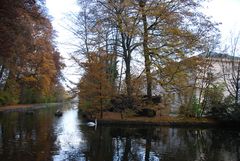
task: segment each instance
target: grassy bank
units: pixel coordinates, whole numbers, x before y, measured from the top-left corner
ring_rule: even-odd
[[[63,103],[43,103],[41,104],[21,104],[17,105],[5,106],[1,106],[0,108],[0,112],[5,112],[14,111],[18,111],[26,109],[36,109],[45,108],[58,105]]]

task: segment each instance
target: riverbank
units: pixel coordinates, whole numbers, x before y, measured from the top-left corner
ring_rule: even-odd
[[[122,119],[120,113],[109,112],[105,112],[103,115],[103,118],[101,119],[98,118],[98,124],[103,125],[126,125],[143,126],[147,126],[151,125],[156,126],[205,126],[203,127],[217,126],[221,124],[216,120],[211,118],[193,118],[181,116],[160,116],[150,117],[130,116],[125,116]]]
[[[8,112],[19,111],[27,109],[34,109],[32,110],[36,109],[45,108],[61,104],[63,103],[42,103],[40,104],[21,104],[17,105],[1,106],[0,109],[0,113],[3,112]]]

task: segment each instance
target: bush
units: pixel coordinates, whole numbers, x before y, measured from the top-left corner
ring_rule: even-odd
[[[193,96],[192,98],[192,102],[191,102],[190,106],[185,105],[181,105],[180,108],[180,114],[182,114],[187,117],[200,117],[200,116],[202,112],[202,108],[200,103],[199,105],[199,100],[195,97],[197,96]]]
[[[213,117],[219,120],[226,121],[240,121],[240,105],[232,104],[227,104],[223,103],[225,104],[220,104],[212,108],[212,109],[209,114]]]
[[[152,109],[146,108],[144,108],[140,110],[137,112],[138,115],[143,116],[152,117],[156,116],[156,111]]]
[[[224,93],[223,95],[224,90],[224,86],[221,84],[215,84],[217,85],[212,85],[206,89],[206,91],[204,93],[203,107],[204,113],[207,113],[213,109],[211,108],[218,106],[223,103],[224,97]]]
[[[202,112],[202,108],[200,103],[199,105],[199,101],[194,95],[193,99],[192,110],[193,115],[196,117],[200,117]]]
[[[15,95],[10,92],[6,92],[0,91],[0,106],[6,105],[17,104],[19,100],[18,98],[19,97]]]
[[[39,92],[35,89],[31,88],[26,88],[22,90],[21,95],[20,103],[26,104],[31,103],[37,103],[41,101],[40,98],[41,100]]]

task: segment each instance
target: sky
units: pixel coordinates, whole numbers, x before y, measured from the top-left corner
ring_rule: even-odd
[[[65,69],[63,71],[65,77],[67,82],[63,83],[63,84],[66,88],[66,85],[73,87],[73,86],[68,80],[73,81],[71,82],[78,83],[79,81],[80,76],[79,74],[79,70],[74,63],[70,58],[70,54],[68,54],[74,51],[74,49],[70,46],[66,44],[70,43],[73,41],[74,37],[71,32],[66,28],[68,28],[67,24],[69,24],[68,16],[72,13],[76,13],[81,10],[80,9],[76,2],[76,0],[46,0],[46,5],[48,9],[49,15],[51,16],[51,20],[53,27],[56,32],[57,36],[55,41],[58,49],[61,54],[66,65]]]
[[[207,15],[212,16],[212,19],[217,22],[221,22],[222,23],[219,27],[220,31],[222,35],[222,41],[224,41],[229,38],[231,32],[236,33],[240,32],[240,0],[213,0],[206,4],[206,6],[204,12]]]
[[[65,63],[67,66],[63,72],[66,78],[72,81],[77,83],[80,77],[78,73],[78,69],[76,67],[70,59],[69,54],[74,50],[69,46],[65,43],[72,42],[74,38],[70,32],[66,28],[68,14],[73,13],[77,13],[80,9],[77,4],[76,0],[46,0],[46,4],[50,15],[52,19],[53,28],[57,31],[57,36],[56,40],[57,46],[64,59]],[[222,23],[219,27],[222,36],[221,41],[225,42],[230,39],[231,33],[237,34],[240,30],[240,0],[209,0],[204,6],[203,12],[208,16],[212,17],[212,20],[215,22]],[[67,84],[71,86],[68,82]]]

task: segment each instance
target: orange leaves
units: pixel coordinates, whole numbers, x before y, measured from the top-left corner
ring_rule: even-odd
[[[28,82],[34,82],[38,80],[34,77],[32,76],[24,76],[22,79],[23,81],[27,83]]]
[[[51,23],[44,12],[44,6],[40,6],[35,1],[23,0],[13,1],[15,0],[2,0],[0,3],[0,18],[5,17],[0,22],[0,32],[1,30],[0,39],[0,67],[4,67],[4,72],[6,73],[1,74],[0,81],[4,75],[4,81],[0,83],[3,86],[9,86],[8,91],[13,90],[9,82],[14,81],[18,86],[19,84],[20,93],[16,93],[16,95],[20,94],[22,96],[24,92],[29,89],[38,92],[40,96],[50,96],[53,92],[53,87],[59,83],[58,78],[60,76],[63,65],[61,62],[61,58],[55,48],[53,41],[54,34]]]
[[[109,78],[110,78],[110,74],[107,71],[108,66],[111,60],[111,55],[108,55],[102,52],[98,52],[100,53],[90,53],[88,57],[88,61],[82,64],[85,70],[85,73],[81,80],[79,85],[80,91],[80,97],[82,106],[83,106],[90,103],[92,104],[90,108],[96,109],[103,108],[106,104],[107,100],[109,100],[111,95],[114,93],[113,89],[113,85]]]

